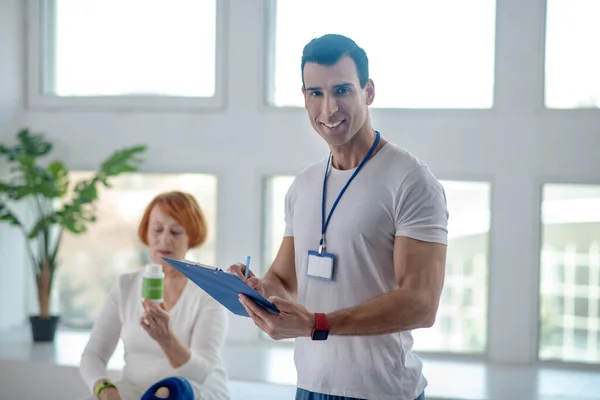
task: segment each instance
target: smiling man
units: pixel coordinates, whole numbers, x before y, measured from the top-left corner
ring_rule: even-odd
[[[243,295],[239,298],[257,326],[275,339],[296,338],[295,359],[298,376],[297,399],[339,399],[422,400],[427,382],[422,373],[422,362],[413,352],[411,330],[429,327],[434,323],[444,279],[448,215],[444,190],[424,163],[399,146],[388,142],[371,126],[369,108],[375,98],[375,86],[369,75],[367,55],[353,40],[340,35],[326,35],[309,42],[304,48],[301,66],[305,106],[313,128],[330,147],[329,157],[303,170],[294,180],[285,198],[285,234],[279,251],[271,267],[262,279],[250,274],[248,284],[267,297],[281,310],[279,315],[270,314]],[[234,265],[229,269],[243,278],[244,265]]]

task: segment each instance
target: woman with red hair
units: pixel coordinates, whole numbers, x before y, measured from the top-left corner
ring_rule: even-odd
[[[161,264],[165,275],[164,283],[163,302],[156,304],[147,300],[142,303],[142,270],[122,275],[111,291],[92,332],[81,359],[80,372],[85,382],[97,398],[102,400],[177,399],[228,399],[227,380],[220,353],[226,336],[227,318],[225,308],[163,260],[163,256],[182,260],[189,249],[202,245],[206,239],[207,229],[204,214],[193,196],[177,191],[159,194],[147,207],[138,230],[139,239],[149,248],[150,255],[154,263]],[[114,383],[107,378],[107,364],[120,338],[123,342],[125,353],[125,364],[121,379]]]

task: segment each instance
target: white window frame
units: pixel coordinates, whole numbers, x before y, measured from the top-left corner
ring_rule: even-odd
[[[298,107],[278,107],[274,105],[275,91],[275,78],[276,48],[276,8],[277,0],[265,0],[264,8],[265,6],[265,46],[263,58],[264,62],[263,73],[263,87],[262,104],[265,109],[293,109]]]
[[[223,109],[226,103],[225,93],[227,74],[226,63],[227,41],[226,31],[228,10],[228,0],[216,0],[215,90],[215,94],[211,97],[146,96],[65,96],[47,95],[42,92],[43,78],[48,70],[44,64],[43,52],[48,50],[44,47],[42,37],[45,27],[44,16],[53,6],[54,0],[28,0],[25,7],[27,18],[26,23],[27,35],[26,39],[27,51],[26,69],[27,67],[26,102],[27,108],[46,110],[51,109],[68,110],[137,111],[141,110],[164,111],[197,111]]]

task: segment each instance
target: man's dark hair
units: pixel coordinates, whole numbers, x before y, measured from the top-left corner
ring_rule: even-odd
[[[337,34],[326,34],[326,35],[313,39],[304,47],[301,64],[302,83],[304,87],[304,77],[303,73],[306,62],[312,62],[327,66],[335,65],[342,57],[350,56],[355,63],[361,88],[364,88],[369,78],[368,62],[368,58],[365,51],[361,48],[352,40],[345,36]]]

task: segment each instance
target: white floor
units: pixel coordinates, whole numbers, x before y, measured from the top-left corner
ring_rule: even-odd
[[[424,372],[429,382],[429,386],[426,392],[428,399],[501,400],[600,400],[600,370],[579,370],[535,367],[531,366],[490,365],[480,362],[435,359],[424,357]],[[224,356],[232,387],[232,399],[280,399],[293,398],[296,373],[293,361],[293,349],[289,345],[265,341],[255,344],[227,344]],[[37,344],[31,343],[28,328],[0,334],[0,357],[2,369],[0,375],[4,375],[0,399],[4,399],[2,393],[14,393],[8,385],[16,385],[17,380],[9,377],[5,374],[19,370],[25,374],[45,375],[47,370],[37,369],[58,366],[67,367],[69,376],[77,377],[76,370],[81,352],[87,340],[88,332],[59,331],[54,343]],[[109,368],[118,371],[122,365],[122,349],[120,345],[109,363]],[[42,381],[38,381],[37,389],[41,390]]]

